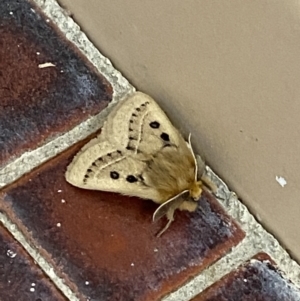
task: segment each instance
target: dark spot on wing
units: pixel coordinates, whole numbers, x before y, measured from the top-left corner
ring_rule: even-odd
[[[159,129],[160,124],[158,123],[160,122],[154,121],[149,124],[151,128],[157,129],[158,127]]]
[[[129,146],[127,146],[126,149],[129,150],[135,150],[133,147]]]
[[[162,133],[160,136],[164,141],[169,142],[170,140],[169,135],[166,133]]]
[[[119,178],[119,173],[115,171],[111,171],[110,173],[110,177],[115,180]]]
[[[138,180],[135,176],[131,175],[129,175],[126,177],[126,181],[130,183],[133,183],[138,181]]]

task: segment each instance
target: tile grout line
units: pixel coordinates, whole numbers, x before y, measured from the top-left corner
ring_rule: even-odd
[[[113,86],[114,93],[119,94],[123,97],[128,93],[127,89],[132,90],[136,90],[129,82],[126,78],[122,76],[121,72],[114,68],[110,60],[106,57],[102,55],[99,51],[92,43],[88,38],[85,33],[80,30],[80,26],[68,15],[67,11],[62,8],[57,2],[56,0],[32,0],[51,20],[65,35],[66,39],[75,45],[80,51],[97,69]]]
[[[207,176],[218,186],[217,198],[220,204],[225,208],[226,212],[239,224],[246,234],[244,240],[234,247],[231,251],[198,275],[174,292],[163,298],[163,301],[186,301],[192,298],[249,259],[259,252],[264,252],[269,254],[285,277],[292,281],[294,286],[300,288],[300,267],[295,261],[291,259],[288,253],[282,248],[277,240],[259,224],[248,210],[246,206],[241,203],[234,192],[230,191],[225,183],[207,166],[206,169]]]
[[[68,287],[60,277],[56,274],[52,265],[48,263],[46,259],[38,252],[36,248],[30,245],[23,234],[18,228],[4,213],[0,212],[0,221],[4,226],[23,247],[26,251],[37,264],[40,269],[45,273],[58,289],[71,301],[80,301],[80,299],[76,297],[75,293]]]
[[[123,77],[121,73],[114,68],[109,60],[100,53],[89,40],[85,34],[81,31],[79,26],[73,21],[59,5],[55,0],[33,0],[40,8],[59,28],[65,35],[67,39],[77,47],[84,56],[94,65],[101,75],[102,75],[109,81],[113,88],[113,99],[104,110],[102,110],[99,114],[88,119],[84,122],[76,126],[71,130],[54,139],[34,150],[26,152],[0,169],[0,188],[14,181],[23,175],[66,149],[75,143],[85,138],[102,127],[105,118],[115,104],[135,91],[135,88]]]
[[[115,105],[124,97],[130,94],[131,91],[128,91],[128,94],[115,96],[113,98],[109,105],[98,114],[90,118],[76,126],[71,130],[54,139],[34,150],[26,152],[12,162],[0,169],[0,188],[1,188],[16,180],[26,173],[50,159],[86,137],[100,129],[105,121],[107,116]]]

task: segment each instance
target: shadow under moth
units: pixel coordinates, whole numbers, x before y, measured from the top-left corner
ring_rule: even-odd
[[[142,92],[137,92],[117,105],[109,115],[103,127],[100,135],[87,143],[79,152],[68,167],[66,173],[66,180],[71,184],[80,188],[115,192],[126,195],[139,197],[143,199],[149,199],[160,205],[153,215],[153,222],[158,220],[165,215],[169,223],[158,233],[158,237],[167,230],[174,218],[175,209],[186,210],[192,212],[197,209],[197,201],[206,185],[210,188],[210,182],[203,177],[204,163],[199,156],[198,165],[190,141],[186,142],[179,132],[175,129],[164,112],[152,98]]]

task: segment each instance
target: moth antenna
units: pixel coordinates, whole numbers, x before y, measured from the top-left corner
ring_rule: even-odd
[[[166,215],[167,211],[168,208],[166,207],[176,200],[182,195],[185,193],[190,192],[187,190],[185,190],[181,192],[165,202],[158,207],[153,214],[153,219],[152,217],[153,222],[155,222],[157,221],[165,215]],[[178,206],[183,202],[185,200],[181,200],[179,205]]]
[[[190,149],[194,160],[195,166],[195,181],[197,181],[198,166],[197,161],[195,156],[194,151],[191,144],[191,134],[190,132],[188,139],[188,146]]]

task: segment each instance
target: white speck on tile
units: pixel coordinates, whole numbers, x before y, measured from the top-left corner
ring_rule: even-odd
[[[7,250],[7,253],[6,253],[8,257],[13,258],[17,255],[16,253],[11,250]]]
[[[36,52],[37,55],[40,55],[40,52]]]
[[[60,193],[63,191],[61,190],[56,191],[59,193]]]
[[[34,286],[37,284],[33,283],[30,285],[34,287]]]
[[[134,263],[131,263],[131,266],[134,266]]]
[[[155,247],[154,252],[158,252],[158,249],[156,248]]]
[[[64,73],[64,70],[60,70],[60,73]]]
[[[89,285],[89,281],[85,281],[85,285]]]
[[[35,290],[35,288],[31,287],[30,290],[30,292],[34,292]]]
[[[55,67],[55,65],[53,63],[49,62],[44,62],[46,63],[39,64],[38,67],[39,68],[41,69],[49,67]]]
[[[46,19],[46,22],[49,23],[50,21],[50,19]]]
[[[32,7],[31,10],[31,11],[35,13],[35,11]]]
[[[247,279],[243,279],[244,282],[247,283]]]
[[[61,203],[65,203],[66,202],[63,198],[61,201]]]
[[[13,12],[11,11],[8,13],[11,15],[13,15]]]
[[[57,223],[57,227],[61,227],[61,223]]]
[[[281,176],[276,176],[276,181],[282,186],[280,187],[284,187],[287,183],[287,181]]]

